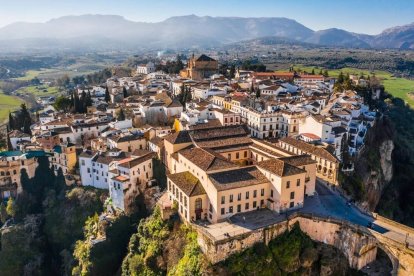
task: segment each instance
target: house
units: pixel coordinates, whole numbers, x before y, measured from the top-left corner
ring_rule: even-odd
[[[131,156],[130,158],[120,161],[117,165],[115,169],[110,170],[108,174],[109,184],[109,190],[112,206],[116,209],[129,213],[133,210],[136,197],[147,187],[150,185],[150,182],[153,178],[153,161],[154,153],[148,152],[140,156]]]
[[[37,152],[33,152],[23,153],[19,151],[5,151],[0,153],[0,201],[6,200],[10,197],[15,197],[23,191],[21,180],[22,170],[26,173],[28,178],[33,178],[35,174],[36,167],[38,166],[37,160],[37,156],[45,156],[45,151]]]
[[[10,143],[12,148],[9,150],[17,150],[18,146],[19,143],[24,141],[29,142],[31,141],[31,137],[30,135],[18,130],[14,130],[10,132],[9,131],[8,135]]]
[[[147,147],[147,143],[144,134],[140,133],[132,134],[134,133],[122,133],[117,135],[113,135],[107,138],[108,147],[111,149],[118,149],[125,152],[131,152],[137,149],[146,149]]]
[[[56,174],[59,169],[61,169],[63,173],[64,174],[70,174],[74,172],[75,166],[77,162],[77,158],[76,149],[75,145],[71,143],[62,143],[59,145],[54,146],[52,151],[53,155],[54,156],[50,157],[50,162]]]
[[[143,64],[137,65],[137,70],[135,71],[139,74],[149,74],[155,72],[156,70],[155,66],[153,62],[148,62],[147,64]]]

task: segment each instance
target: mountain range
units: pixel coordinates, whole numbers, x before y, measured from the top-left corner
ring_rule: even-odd
[[[304,43],[316,45],[353,48],[379,48],[414,49],[414,23],[407,25],[390,28],[377,35],[360,34],[334,28],[323,30],[315,31],[291,19],[274,17],[260,18],[224,17],[198,16],[194,15],[171,17],[161,22],[153,23],[135,22],[116,15],[82,15],[80,16],[65,16],[42,23],[32,23],[18,22],[0,28],[0,51],[20,50],[65,49],[79,50],[116,49],[133,49],[137,47],[145,49],[215,47],[240,41],[266,37],[273,37],[295,43]]]

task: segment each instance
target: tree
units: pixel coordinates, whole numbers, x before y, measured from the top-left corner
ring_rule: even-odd
[[[71,99],[68,98],[64,96],[59,96],[56,100],[53,106],[54,106],[55,109],[60,111],[69,112],[72,105]],[[72,97],[73,99],[73,95],[72,93]]]
[[[105,102],[108,102],[106,103],[110,102],[110,99],[111,101],[109,90],[107,86],[105,89]]]
[[[232,79],[235,77],[235,71],[236,73],[235,65],[231,65],[229,74],[229,78]]]
[[[2,201],[0,204],[0,220],[3,225],[6,221],[8,216],[7,212],[6,207]]]
[[[16,207],[14,201],[12,197],[9,197],[8,202],[7,200],[7,205],[6,210],[7,214],[13,218],[15,217],[16,213]]]
[[[328,70],[325,70],[323,74],[324,77],[329,77]]]
[[[315,75],[315,70],[313,69],[312,68],[311,75]]]
[[[344,82],[345,78],[343,73],[342,70],[338,76],[337,81],[337,83],[342,84]]]
[[[123,86],[123,97],[126,98],[128,97],[128,93],[126,88],[127,87]]]
[[[9,116],[8,123],[9,130],[13,130],[15,129],[15,125],[14,120],[15,120],[12,114],[10,113],[12,112],[9,112]]]
[[[125,120],[125,115],[123,109],[119,109],[121,110],[118,112],[117,120],[119,121],[121,121]]]
[[[93,103],[90,91],[89,90],[86,94],[86,95],[83,102],[83,111],[85,112],[87,111],[87,107],[93,106],[92,105]]]
[[[21,128],[23,128],[23,132],[28,134],[31,135],[31,132],[30,127],[32,123],[32,120],[29,112],[25,103],[22,103],[21,105],[21,109],[19,114],[19,118],[18,120],[20,125],[18,126]]]
[[[256,94],[256,98],[260,98],[261,94],[261,92],[259,88],[256,88],[256,92],[255,92]]]

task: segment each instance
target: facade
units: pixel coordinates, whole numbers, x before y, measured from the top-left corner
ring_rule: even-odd
[[[75,145],[70,143],[63,143],[59,145],[56,145],[53,149],[53,155],[50,159],[52,165],[55,172],[55,173],[60,169],[62,169],[63,174],[73,173],[77,162],[77,158],[76,149]]]
[[[201,219],[206,219],[212,223],[220,222],[235,214],[254,210],[260,208],[267,208],[279,212],[302,207],[305,194],[305,183],[308,178],[315,177],[311,174],[308,174],[306,170],[290,164],[290,162],[274,158],[258,162],[256,165],[252,165],[240,167],[221,155],[207,149],[195,147],[179,151],[172,159],[172,165],[171,174],[167,176],[168,182],[168,192],[170,200],[177,201],[180,215],[187,221],[193,221]],[[316,164],[308,157],[302,157],[307,160],[306,164],[310,168]],[[307,193],[313,194],[314,187],[309,187]]]
[[[137,68],[136,72],[139,74],[149,74],[155,72],[155,66],[153,62],[149,62],[146,64],[141,64],[137,66]]]
[[[28,177],[30,178],[34,177],[36,167],[38,166],[37,159],[33,155],[25,154],[19,151],[6,151],[4,152],[0,152],[0,201],[6,200],[10,197],[14,197],[23,191],[21,183],[21,173],[23,169],[26,171]]]
[[[311,156],[311,158],[317,162],[316,176],[323,180],[327,181],[329,183],[334,185],[338,185],[338,181],[339,161],[333,154],[329,152],[324,148],[320,147],[289,137],[286,137],[279,140],[279,147],[291,153],[296,154],[307,154]]]
[[[187,64],[187,68],[181,70],[180,75],[183,78],[188,78],[194,80],[201,80],[205,78],[207,78],[217,73],[218,69],[218,61],[214,59],[203,54],[203,55],[200,56],[196,58],[195,59],[194,55],[190,58]]]
[[[109,186],[109,191],[113,208],[129,213],[133,208],[136,197],[144,191],[149,186],[149,181],[153,179],[153,161],[154,153],[149,152],[141,156],[129,158],[121,161],[117,164],[115,169],[110,170],[108,174]]]

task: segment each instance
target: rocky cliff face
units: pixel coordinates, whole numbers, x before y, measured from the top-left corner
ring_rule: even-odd
[[[393,140],[391,127],[386,119],[380,119],[373,128],[369,130],[366,141],[366,147],[358,158],[355,163],[355,176],[362,180],[362,187],[364,194],[360,201],[361,207],[370,211],[374,211],[379,202],[384,189],[390,182],[393,176],[393,167],[392,154],[395,146]]]

